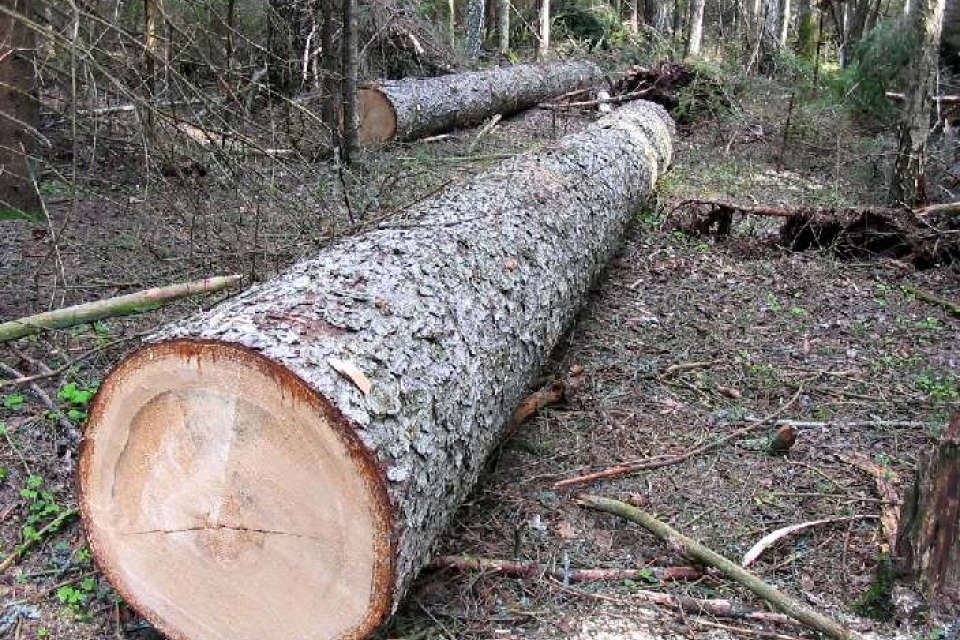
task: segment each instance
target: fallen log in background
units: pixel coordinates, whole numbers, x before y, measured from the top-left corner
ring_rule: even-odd
[[[116,367],[104,381],[91,409],[79,471],[80,503],[89,544],[99,566],[127,601],[167,636],[185,640],[224,638],[243,640],[364,638],[374,631],[397,604],[417,572],[430,560],[432,543],[465,498],[514,411],[616,247],[624,227],[671,159],[673,124],[661,106],[636,102],[540,153],[525,154],[412,207],[407,220],[345,240],[207,312],[168,328]]]
[[[955,215],[960,208],[960,202],[931,206],[913,210],[884,207],[820,207],[808,205],[783,206],[757,205],[710,199],[688,199],[673,204],[670,215],[682,210],[687,212],[687,218],[676,221],[679,228],[697,235],[731,235],[734,214],[782,218],[784,222],[780,228],[780,244],[794,251],[828,249],[845,259],[869,259],[884,257],[908,261],[920,270],[960,262],[960,217]]]
[[[473,126],[496,114],[504,116],[529,108],[545,100],[572,90],[590,86],[602,78],[602,70],[590,61],[570,61],[543,65],[518,65],[482,71],[427,78],[411,78],[395,81],[386,81],[362,87],[358,94],[359,134],[360,143],[367,145],[394,140],[411,140],[461,127]]]

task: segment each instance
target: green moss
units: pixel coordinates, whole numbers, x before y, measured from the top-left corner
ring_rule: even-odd
[[[893,605],[891,597],[891,593],[895,584],[896,574],[891,558],[886,554],[882,554],[876,568],[873,582],[869,588],[853,602],[852,607],[855,613],[877,620],[889,620],[893,614]]]

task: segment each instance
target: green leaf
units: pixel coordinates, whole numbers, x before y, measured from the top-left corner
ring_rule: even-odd
[[[34,475],[29,475],[26,481],[26,486],[31,489],[37,489],[42,486],[44,481],[42,476]]]
[[[24,396],[21,394],[12,394],[4,396],[3,405],[6,408],[15,409],[19,409],[23,405],[24,401]]]

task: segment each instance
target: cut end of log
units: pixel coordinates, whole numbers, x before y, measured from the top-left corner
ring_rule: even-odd
[[[357,99],[358,107],[358,137],[360,145],[374,145],[384,143],[393,139],[397,132],[397,117],[395,109],[392,103],[383,92],[375,87],[370,86],[359,89]]]
[[[252,350],[220,342],[176,340],[147,346],[120,364],[104,382],[92,408],[80,465],[80,502],[90,546],[101,569],[127,601],[169,638],[196,640],[231,638],[253,640],[365,638],[389,613],[392,595],[391,519],[388,498],[372,457],[364,451],[351,423],[295,374]]]

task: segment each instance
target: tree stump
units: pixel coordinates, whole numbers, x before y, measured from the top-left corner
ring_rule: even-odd
[[[928,600],[955,608],[960,606],[960,411],[958,411],[943,434],[936,448],[919,460],[913,484],[906,492],[901,513],[896,552],[902,572],[915,581]]]

